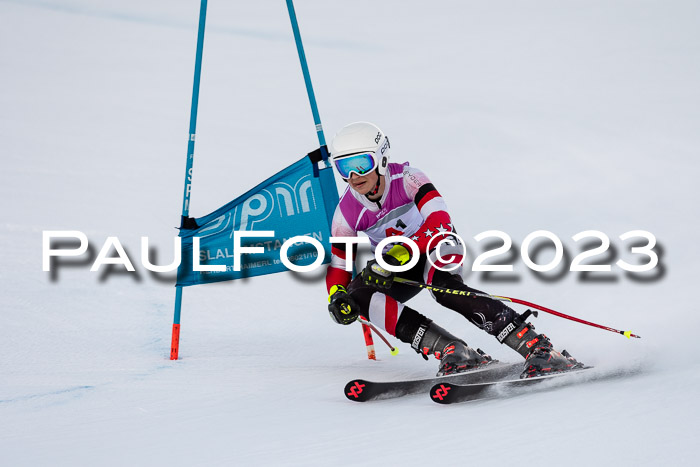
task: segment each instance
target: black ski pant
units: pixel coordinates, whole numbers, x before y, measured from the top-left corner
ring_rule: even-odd
[[[404,304],[423,290],[418,287],[396,282],[387,290],[377,288],[364,284],[359,273],[351,282],[347,289],[360,308],[362,316],[371,321],[370,308],[377,307],[377,303],[386,303],[390,300],[377,300],[376,294],[382,294],[398,302],[402,308],[394,329],[381,323],[376,323],[404,342],[411,343],[420,326],[431,320]],[[439,304],[460,314],[481,329],[492,335],[496,336],[517,316],[516,312],[502,302],[482,297],[474,297],[436,292],[431,292]],[[437,270],[433,272],[431,285],[456,290],[478,293],[484,293],[466,285],[460,275],[444,271]],[[425,282],[426,256],[422,255],[417,265],[405,272],[397,273],[397,277],[419,282]]]

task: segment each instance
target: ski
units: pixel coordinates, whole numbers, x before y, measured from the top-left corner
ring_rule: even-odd
[[[437,383],[430,389],[430,396],[433,401],[440,404],[449,404],[477,400],[494,398],[515,393],[519,388],[523,388],[550,380],[558,380],[565,384],[572,384],[583,381],[579,375],[594,367],[584,367],[579,369],[522,379],[508,377],[494,381],[461,383],[454,381],[449,381]]]
[[[437,384],[446,383],[466,384],[475,383],[481,383],[511,377],[517,377],[523,369],[523,363],[509,363],[493,362],[485,366],[458,374],[413,380],[377,382],[360,379],[354,379],[347,383],[344,389],[345,396],[350,400],[358,402],[364,402],[372,400],[387,399],[425,392]]]

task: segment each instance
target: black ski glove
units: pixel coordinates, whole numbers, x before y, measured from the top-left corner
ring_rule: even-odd
[[[333,285],[330,290],[328,308],[331,318],[337,323],[345,325],[350,324],[356,320],[359,314],[359,307],[342,285]]]
[[[389,289],[393,284],[395,273],[384,268],[378,264],[376,260],[370,260],[362,272],[362,278],[365,284],[381,289]],[[392,247],[388,252],[383,255],[383,260],[388,264],[392,266],[402,266],[410,261],[410,251],[402,245],[398,244]]]

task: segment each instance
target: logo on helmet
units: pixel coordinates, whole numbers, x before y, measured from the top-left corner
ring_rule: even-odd
[[[385,137],[385,142],[380,151],[381,154],[384,155],[385,151],[390,148],[390,146],[388,138]]]

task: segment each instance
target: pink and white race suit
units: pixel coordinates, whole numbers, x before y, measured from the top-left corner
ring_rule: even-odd
[[[385,174],[385,188],[382,197],[377,201],[371,201],[348,186],[340,199],[333,218],[331,231],[333,236],[342,237],[355,237],[361,231],[368,235],[373,252],[381,240],[388,237],[398,235],[409,237],[418,245],[421,254],[427,253],[428,244],[437,233],[455,232],[444,200],[425,174],[407,163],[402,164],[390,163]],[[343,244],[333,244],[331,263],[327,271],[326,280],[328,290],[333,284],[347,286],[351,279],[351,273],[345,271],[345,263],[348,252]],[[426,264],[424,280],[430,284],[434,268]],[[378,294],[377,300],[384,300],[383,294]],[[452,256],[450,260],[458,260],[462,257]],[[430,245],[433,249],[438,242],[433,241]]]

